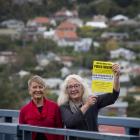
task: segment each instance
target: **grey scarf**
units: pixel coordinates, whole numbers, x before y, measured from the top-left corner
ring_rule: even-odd
[[[82,102],[74,103],[74,102],[70,100],[69,103],[71,111],[74,113],[78,112],[79,108],[84,104]]]

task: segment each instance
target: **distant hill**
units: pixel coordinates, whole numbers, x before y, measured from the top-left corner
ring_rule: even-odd
[[[83,18],[86,17],[91,17],[96,14],[103,14],[109,17],[111,17],[117,14],[123,14],[127,16],[132,18],[139,14],[140,4],[140,0],[22,0],[22,2],[21,4],[21,0],[0,0],[0,6],[1,4],[0,13],[0,21],[7,20],[5,19],[13,18],[20,19],[26,21],[30,18],[32,18],[36,16],[51,16],[57,11],[64,7],[69,9],[69,10],[73,9],[77,9],[79,13],[79,16]]]

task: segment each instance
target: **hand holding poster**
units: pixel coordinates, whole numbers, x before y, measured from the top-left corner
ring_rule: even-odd
[[[107,93],[112,93],[113,89],[113,74],[112,67],[113,63],[112,62],[98,61],[94,61],[93,63],[92,78],[92,91],[94,94]]]

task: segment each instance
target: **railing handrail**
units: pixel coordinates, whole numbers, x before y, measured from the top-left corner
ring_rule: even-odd
[[[116,139],[123,140],[139,140],[140,138],[139,136],[128,135],[120,134],[104,133],[99,132],[83,131],[76,130],[64,129],[56,128],[42,127],[27,125],[23,125],[15,123],[0,123],[0,134],[11,134],[17,137],[18,139],[19,140],[24,140],[22,139],[31,140],[31,134],[33,134],[30,132],[38,132],[51,134],[55,134],[67,136],[72,136],[86,138],[91,139],[108,140]],[[30,134],[30,137],[27,139],[26,138],[27,133],[28,133],[28,137]]]
[[[94,139],[107,140],[117,139],[122,140],[139,140],[140,137],[132,135],[119,134],[107,133],[96,132],[90,131],[82,131],[78,130],[64,129],[56,128],[42,127],[27,125],[19,125],[19,130],[23,131],[24,133],[24,131],[33,132],[38,132],[45,133],[47,132],[49,134],[55,134],[68,136],[72,136],[86,138]]]
[[[118,126],[127,127],[140,128],[140,118],[124,117],[116,117],[104,116],[100,116],[99,114],[98,120],[98,124],[101,125],[107,125]],[[19,115],[19,110],[14,110],[4,109],[0,109],[0,117],[18,117]]]
[[[0,123],[0,133],[9,134],[17,134],[17,130],[18,124],[16,123]]]
[[[113,127],[113,125],[117,126],[130,127],[136,128],[140,128],[140,118],[136,118],[132,117],[134,118],[130,117],[115,117],[103,116],[99,116],[98,119],[98,123],[104,125],[112,125]]]
[[[19,110],[15,110],[5,109],[0,109],[0,117],[18,117],[19,115]]]

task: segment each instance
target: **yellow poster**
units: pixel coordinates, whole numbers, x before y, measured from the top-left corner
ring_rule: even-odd
[[[92,91],[94,94],[107,93],[112,93],[113,89],[113,74],[112,67],[113,63],[112,62],[100,61],[93,61],[92,79]]]

